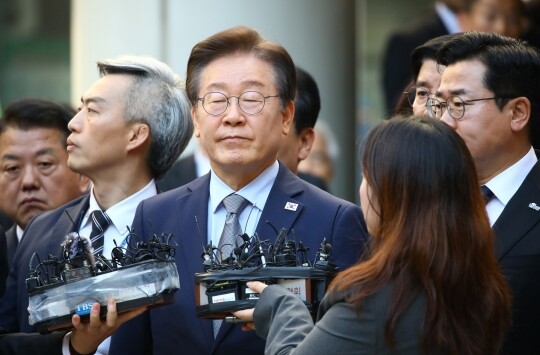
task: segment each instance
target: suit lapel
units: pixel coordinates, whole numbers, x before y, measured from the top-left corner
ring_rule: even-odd
[[[176,252],[177,265],[183,265],[186,269],[180,271],[185,273],[188,277],[190,285],[195,285],[194,276],[195,273],[203,272],[203,261],[201,255],[203,251],[203,246],[208,245],[208,208],[210,175],[208,174],[195,180],[187,185],[187,189],[185,194],[177,198],[176,202],[176,215],[179,216],[179,223],[181,230],[180,240],[179,240],[181,252]],[[207,344],[212,344],[214,341],[212,325],[210,321],[201,320],[197,322],[202,328],[201,333],[204,337]],[[198,325],[193,324],[194,328]]]
[[[301,213],[304,207],[302,203],[293,197],[303,192],[303,187],[299,178],[293,174],[280,163],[279,171],[260,218],[256,229],[257,233],[261,239],[269,239],[274,242],[276,234],[270,223],[279,231],[281,228],[285,228],[289,231],[293,228],[294,224]]]
[[[61,250],[60,244],[63,242],[68,233],[78,231],[80,226],[81,220],[89,205],[89,195],[86,195],[80,202],[65,209],[58,219],[58,222],[54,224],[51,235],[56,237],[50,239],[49,242],[48,250]]]
[[[499,260],[509,253],[512,249],[536,224],[540,222],[540,211],[528,206],[533,203],[537,206],[540,206],[540,160],[535,165],[515,194],[510,200],[500,216],[494,224],[493,229],[496,240],[496,255]]]

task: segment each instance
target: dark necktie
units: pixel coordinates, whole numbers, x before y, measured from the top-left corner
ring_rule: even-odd
[[[495,197],[494,193],[485,185],[482,185],[481,188],[482,195],[486,205]]]
[[[90,235],[90,238],[95,255],[101,255],[103,251],[104,243],[104,233],[111,223],[110,218],[106,214],[100,210],[94,210],[90,215],[92,226],[92,231]]]
[[[236,194],[230,194],[222,200],[227,212],[225,223],[223,231],[219,241],[218,248],[221,254],[227,257],[231,255],[237,245],[236,242],[237,237],[242,234],[242,229],[239,222],[239,215],[248,203],[248,201],[241,196]],[[222,324],[222,319],[213,320],[214,337],[216,337]]]

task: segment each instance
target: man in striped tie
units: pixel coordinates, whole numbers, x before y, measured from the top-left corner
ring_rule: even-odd
[[[109,258],[114,245],[124,245],[137,206],[140,201],[157,193],[155,179],[160,177],[178,157],[187,144],[193,132],[189,103],[178,76],[165,64],[152,58],[125,56],[97,63],[101,77],[82,96],[78,112],[67,125],[71,133],[67,140],[68,166],[73,170],[90,178],[92,185],[89,193],[57,209],[40,215],[29,224],[22,239],[14,268],[8,279],[9,290],[0,301],[0,326],[10,332],[31,332],[35,329],[28,324],[28,296],[25,284],[31,257],[34,251],[43,258],[50,254],[60,256],[60,245],[67,234],[75,231],[92,239],[95,252]],[[101,344],[99,353],[108,353],[108,344]]]

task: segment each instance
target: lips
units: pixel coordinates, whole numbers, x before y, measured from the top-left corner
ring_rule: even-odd
[[[67,140],[67,150],[69,151],[75,148],[76,146],[76,145],[69,137]]]
[[[24,207],[25,208],[43,208],[44,205],[46,205],[43,200],[33,197],[26,197],[20,202],[20,206]]]

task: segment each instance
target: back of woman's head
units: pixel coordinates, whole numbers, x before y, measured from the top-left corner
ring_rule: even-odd
[[[497,346],[508,317],[508,302],[507,293],[493,252],[493,239],[480,191],[473,161],[463,140],[444,123],[427,118],[395,117],[372,129],[366,138],[362,156],[363,177],[367,182],[371,213],[377,213],[377,225],[371,226],[372,242],[368,259],[340,275],[330,289],[359,308],[361,300],[391,282],[394,286],[386,329],[387,341],[392,345],[392,331],[399,317],[420,293],[426,298],[426,315],[424,323],[424,345],[442,347],[453,353],[491,353]]]

